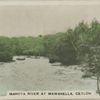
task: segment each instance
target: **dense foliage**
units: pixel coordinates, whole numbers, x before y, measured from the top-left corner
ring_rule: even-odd
[[[49,57],[50,61],[50,62],[54,62],[59,61],[63,64],[69,65],[76,64],[81,63],[79,62],[84,62],[84,61],[86,54],[86,47],[84,51],[84,46],[89,45],[100,45],[100,40],[99,42],[100,37],[99,32],[100,34],[100,24],[95,20],[89,25],[84,22],[79,23],[74,29],[69,29],[65,32],[61,32],[51,35],[47,35],[43,36],[41,35],[37,37],[14,37],[10,38],[6,37],[0,37],[0,61],[10,61],[14,55],[27,55],[32,56],[30,55],[40,56],[44,56]]]

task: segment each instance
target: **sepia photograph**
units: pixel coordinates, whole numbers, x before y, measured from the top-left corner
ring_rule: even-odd
[[[99,14],[100,8],[100,2],[97,0],[70,0],[72,1],[66,0],[39,0],[20,0],[22,1],[16,0],[0,0],[0,98],[13,98],[13,100],[16,96],[19,98],[33,98],[42,99],[46,98],[50,99],[54,99],[54,97],[59,98],[65,99],[71,98],[75,98],[73,97],[80,98],[82,95],[82,98],[100,98],[100,12]]]

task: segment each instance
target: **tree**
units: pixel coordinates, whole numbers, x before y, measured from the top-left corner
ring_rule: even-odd
[[[12,61],[13,55],[13,48],[12,48],[10,39],[6,37],[0,37],[0,62],[5,62]]]
[[[54,50],[55,54],[58,58],[61,63],[66,65],[70,65],[77,64],[77,52],[74,46],[72,45],[74,45],[71,40],[70,42],[69,40],[65,38],[64,40],[60,40],[56,45],[55,43],[55,49]]]
[[[89,49],[87,50],[89,50],[87,54],[88,54],[87,57],[87,65],[85,67],[85,75],[82,77],[93,77],[94,76],[96,78],[97,82],[97,91],[96,92],[100,94],[100,85],[99,87],[100,81],[100,46],[88,46]]]

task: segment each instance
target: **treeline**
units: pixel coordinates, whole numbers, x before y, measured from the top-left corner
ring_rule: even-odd
[[[74,29],[69,29],[65,32],[61,32],[51,35],[46,35],[44,36],[40,35],[37,37],[14,37],[10,38],[1,36],[0,39],[0,61],[11,61],[13,57],[13,56],[18,55],[37,56],[43,56],[48,57],[51,63],[56,62],[60,62],[63,64],[70,65],[75,64],[79,64],[85,61],[86,59],[86,55],[88,51],[88,47],[91,46],[96,46],[100,45],[100,24],[98,21],[94,20],[89,24],[84,22],[80,22]]]
[[[78,64],[86,62],[88,53],[90,52],[90,47],[95,47],[100,45],[100,23],[98,21],[94,20],[89,24],[84,22],[80,22],[74,29],[69,29],[65,32],[58,33],[54,35],[48,35],[43,38],[45,38],[44,41],[45,53],[49,58],[51,62],[59,61],[63,64],[70,65],[74,64]]]
[[[12,61],[13,57],[14,56],[19,55],[23,55],[34,56],[32,55],[37,56],[43,56],[44,49],[43,45],[43,41],[44,43],[43,37],[40,36],[38,37],[33,38],[35,37],[12,37],[12,38],[1,36],[0,39],[0,62],[7,62]]]

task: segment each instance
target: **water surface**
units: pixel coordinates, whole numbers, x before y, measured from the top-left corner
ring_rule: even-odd
[[[32,90],[30,91],[39,90],[47,90],[58,91],[62,90],[66,91],[73,90],[91,90],[95,91],[96,89],[96,82],[94,80],[88,79],[82,79],[81,77],[83,73],[79,70],[75,69],[76,66],[69,67],[63,66],[60,65],[60,63],[50,64],[48,58],[40,57],[40,59],[35,59],[34,57],[32,58],[25,58],[27,59],[22,61],[16,60],[15,62],[7,63],[0,63],[0,95],[4,94],[8,91],[14,91],[12,90],[18,91],[22,90],[23,91]]]

